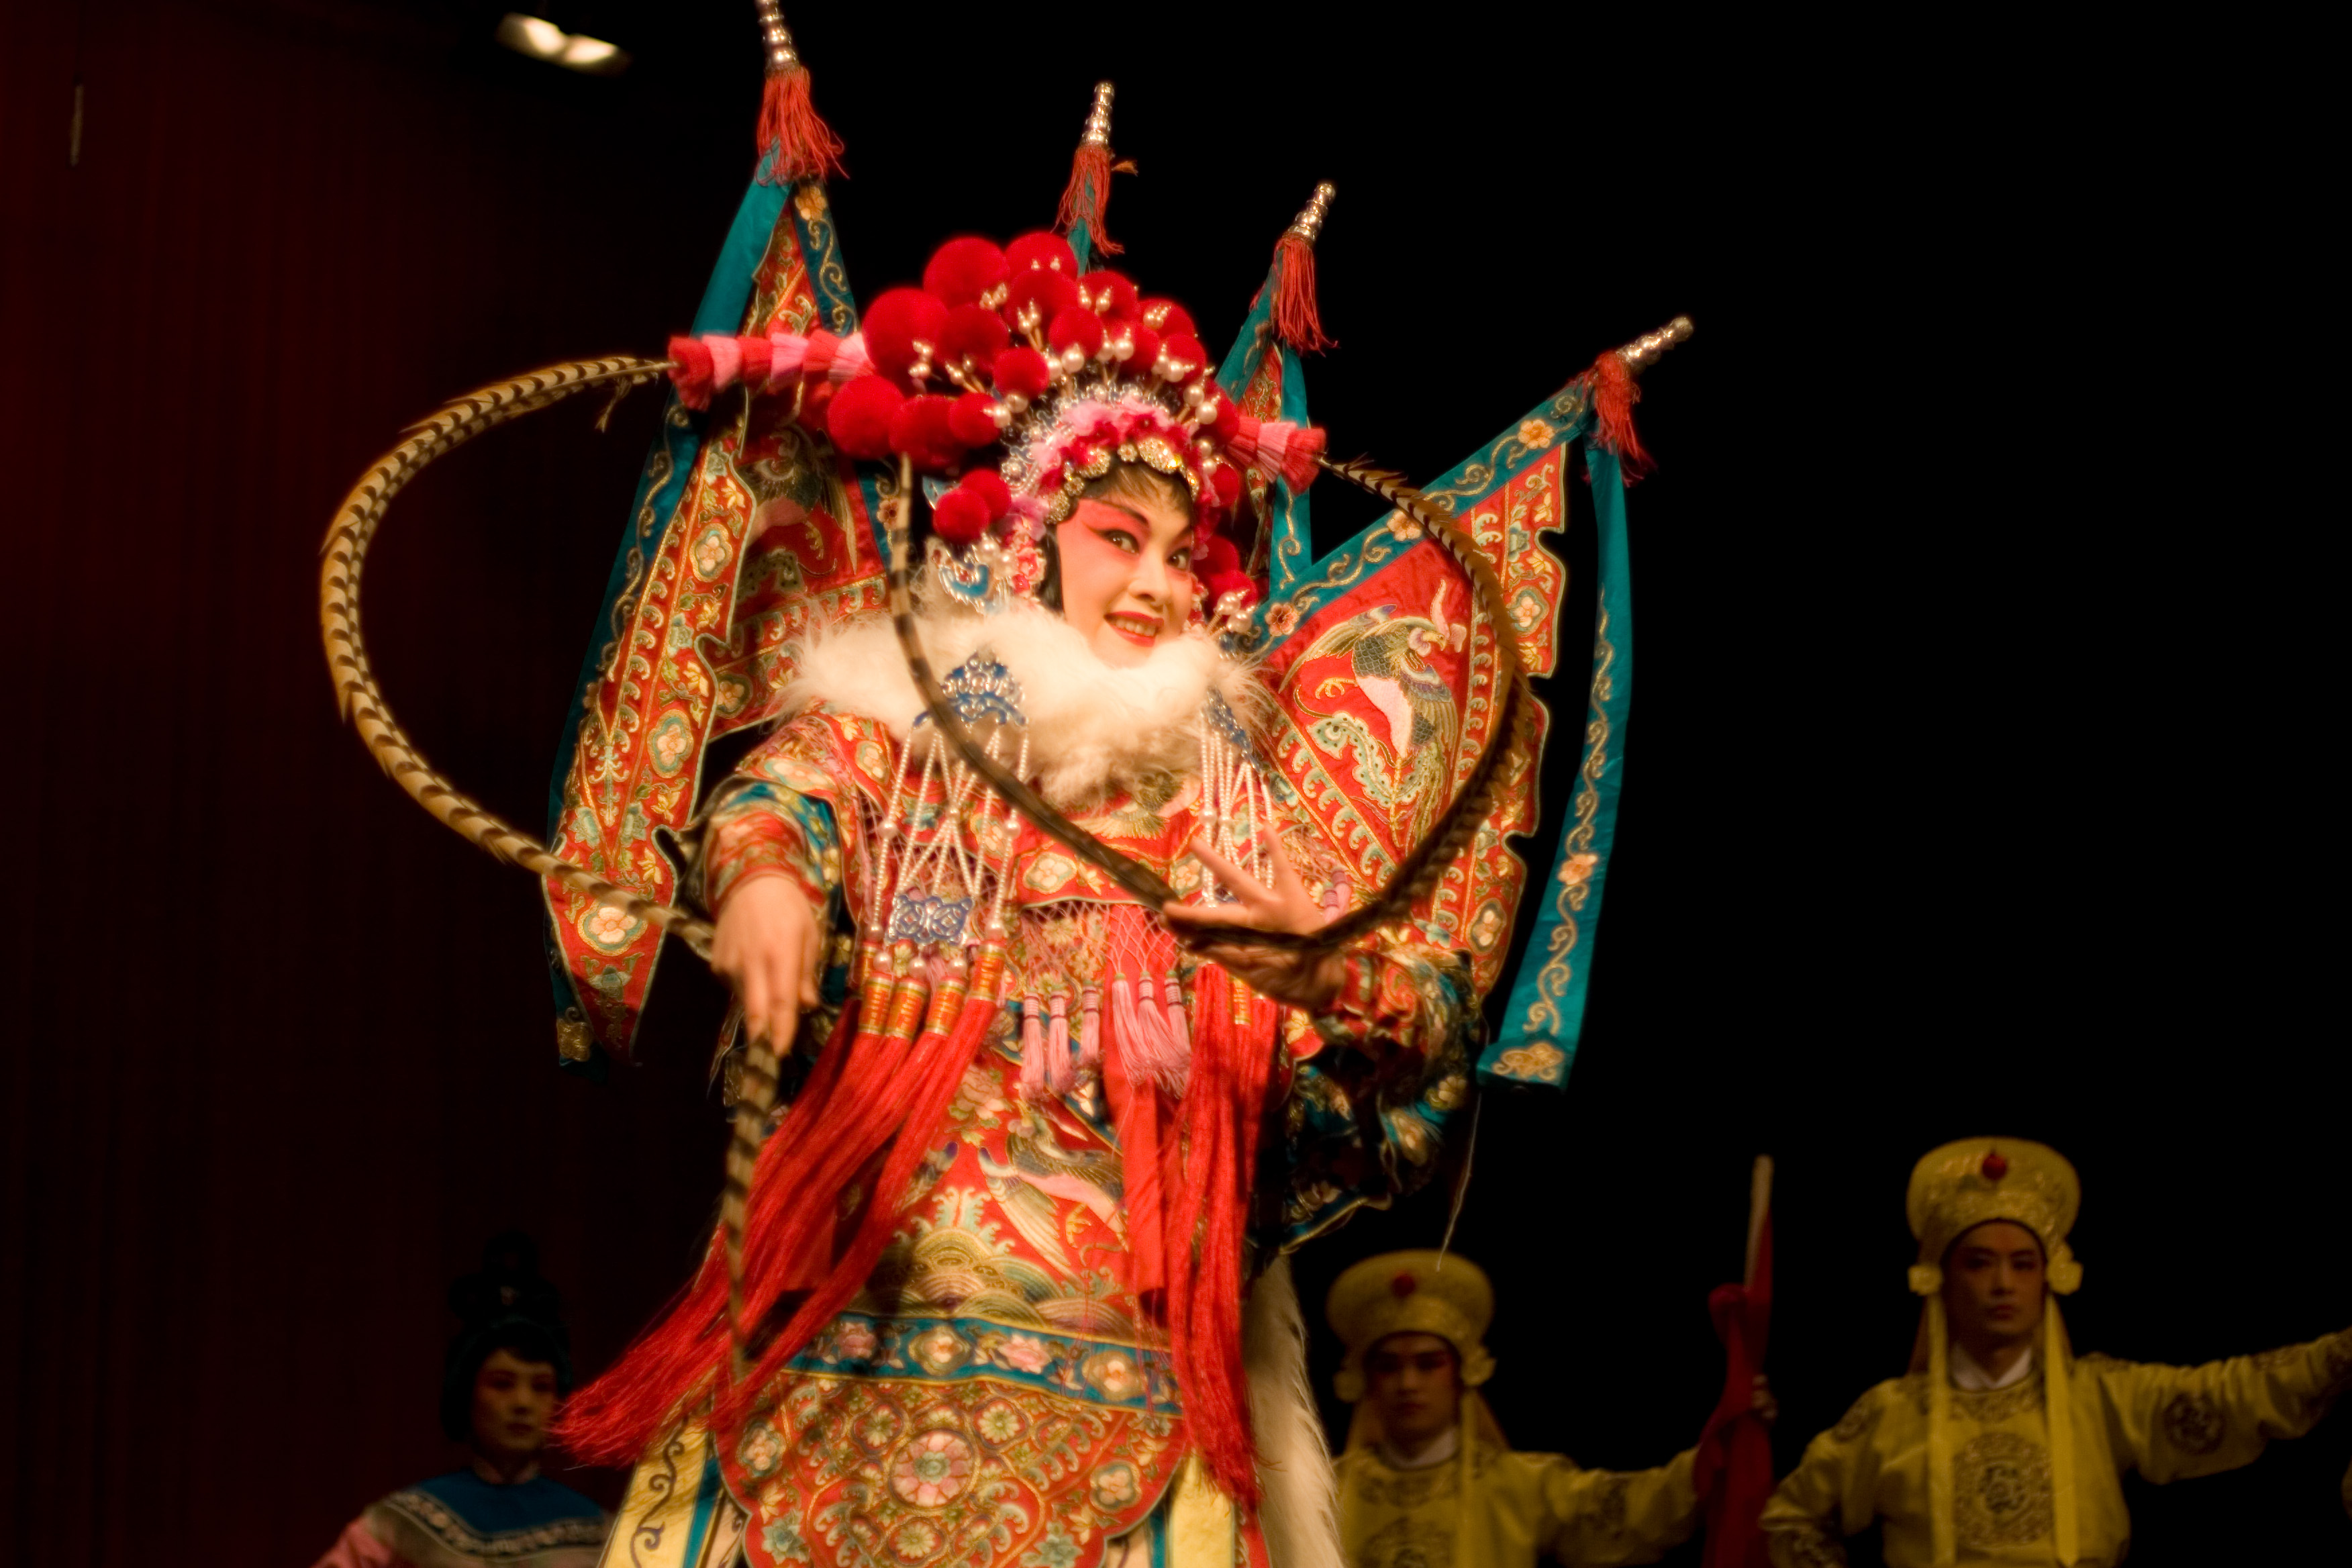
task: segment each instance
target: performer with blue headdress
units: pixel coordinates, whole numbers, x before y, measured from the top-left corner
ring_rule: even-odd
[[[572,1388],[572,1367],[557,1291],[538,1271],[536,1245],[520,1233],[508,1232],[486,1245],[482,1269],[454,1283],[447,1300],[463,1325],[447,1348],[440,1401],[444,1434],[471,1449],[467,1466],[392,1493],[372,1504],[351,1524],[315,1568],[581,1568],[595,1562],[607,1534],[609,1519],[593,1500],[541,1474],[540,1461],[559,1402]]]

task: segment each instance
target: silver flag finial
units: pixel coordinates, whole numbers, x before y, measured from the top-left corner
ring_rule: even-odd
[[[790,70],[800,63],[790,34],[784,24],[778,0],[756,0],[756,11],[766,57],[766,69],[771,74],[780,74]]]
[[[1301,237],[1311,245],[1317,240],[1327,218],[1330,205],[1336,195],[1336,185],[1328,181],[1317,184],[1307,205],[1299,213],[1286,232]]]
[[[1679,314],[1663,328],[1645,334],[1616,351],[1632,373],[1637,374],[1650,366],[1667,350],[1688,339],[1696,329],[1690,317]]]
[[[1115,84],[1105,79],[1095,86],[1093,102],[1086,122],[1082,144],[1108,148],[1110,144],[1110,120]]]

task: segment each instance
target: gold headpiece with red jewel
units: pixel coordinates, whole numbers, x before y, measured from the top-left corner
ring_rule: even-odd
[[[1423,1332],[1444,1339],[1455,1350],[1463,1384],[1475,1388],[1491,1377],[1495,1363],[1483,1341],[1495,1309],[1491,1283],[1482,1269],[1461,1257],[1431,1250],[1407,1250],[1380,1255],[1350,1266],[1333,1284],[1326,1303],[1327,1319],[1347,1349],[1335,1385],[1341,1400],[1351,1404],[1364,1396],[1364,1359],[1381,1341],[1397,1333]]]
[[[2078,1287],[2082,1270],[2066,1240],[2081,1205],[2079,1180],[2072,1164],[2054,1150],[2037,1142],[2017,1139],[1977,1138],[1950,1142],[1924,1156],[1915,1167],[1906,1198],[1907,1215],[1920,1250],[1910,1272],[1913,1291],[1926,1296],[1942,1288],[1942,1258],[1957,1237],[1974,1226],[1997,1220],[2013,1223],[2031,1230],[2045,1249],[2049,1287],[2059,1294],[2069,1294]]]

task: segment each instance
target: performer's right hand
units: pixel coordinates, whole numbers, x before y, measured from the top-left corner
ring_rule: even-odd
[[[719,914],[711,958],[712,968],[730,984],[742,1008],[750,1038],[765,1040],[779,1054],[791,1048],[801,1010],[818,1005],[822,932],[808,900],[788,875],[754,875],[730,889]]]

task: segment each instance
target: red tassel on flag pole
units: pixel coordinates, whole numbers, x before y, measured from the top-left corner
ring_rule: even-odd
[[[1619,457],[1625,482],[1632,484],[1654,470],[1655,463],[1641,444],[1633,419],[1633,405],[1640,401],[1641,391],[1622,353],[1613,350],[1600,356],[1591,371],[1591,396],[1596,423],[1595,437],[1602,448]]]
[[[1276,294],[1272,313],[1276,334],[1285,344],[1298,352],[1318,352],[1336,345],[1322,331],[1318,302],[1314,247],[1337,190],[1331,183],[1318,183],[1308,203],[1277,243]]]
[[[1689,316],[1678,316],[1664,327],[1624,346],[1603,353],[1580,380],[1588,389],[1595,419],[1592,438],[1600,447],[1620,458],[1624,482],[1630,485],[1654,469],[1654,461],[1642,446],[1633,425],[1633,408],[1641,395],[1635,377],[1670,348],[1690,337],[1695,328]]]
[[[756,142],[762,162],[759,178],[762,183],[790,184],[844,174],[839,156],[845,146],[814,109],[809,71],[797,57],[776,0],[758,0],[758,14],[768,61]]]
[[[1059,205],[1055,226],[1066,236],[1085,229],[1093,255],[1119,255],[1125,247],[1109,237],[1105,227],[1111,177],[1115,172],[1134,173],[1132,163],[1114,163],[1110,146],[1110,114],[1114,86],[1110,81],[1098,82],[1080,144],[1074,155],[1072,173]]]

